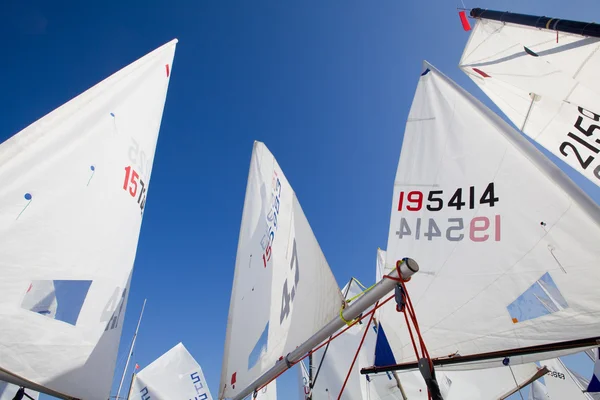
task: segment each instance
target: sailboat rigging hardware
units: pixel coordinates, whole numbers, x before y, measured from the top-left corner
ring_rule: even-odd
[[[581,35],[584,36],[600,38],[600,24],[552,18],[548,17],[497,11],[478,8],[473,8],[470,12],[470,16],[474,18],[482,18],[504,22],[511,23],[539,28],[549,29],[554,31]]]
[[[344,321],[339,318],[335,318],[294,350],[281,359],[277,361],[273,367],[260,376],[248,386],[239,392],[231,399],[236,400],[241,400],[267,384],[305,357],[306,354],[310,352],[322,342],[326,340],[345,325]],[[395,287],[396,281],[384,278],[371,289],[362,296],[353,304],[344,309],[342,315],[345,320],[353,320],[367,309],[372,306]],[[388,277],[399,279],[400,276],[407,281],[413,274],[419,270],[418,263],[412,259],[405,259],[401,266],[392,272]],[[366,312],[363,318],[371,314]],[[398,275],[399,271],[402,275]]]

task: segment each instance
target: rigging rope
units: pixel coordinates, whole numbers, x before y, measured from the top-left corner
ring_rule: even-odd
[[[389,301],[394,298],[394,295],[391,295],[385,299],[385,300],[368,312],[359,317],[356,318],[353,323],[329,338],[327,341],[325,341],[315,348],[296,361],[292,362],[289,368],[282,371],[273,378],[266,383],[255,390],[256,393],[261,390],[293,366],[307,357],[320,349],[344,333],[359,322],[364,319],[375,313],[376,310],[381,307]],[[283,360],[283,355],[279,360]]]
[[[398,282],[395,292],[395,296],[397,305],[395,310],[404,314],[406,324],[411,340],[417,361],[420,363],[420,359],[425,359],[429,366],[429,372],[438,391],[437,382],[435,382],[435,375],[432,361],[421,333],[415,311],[409,294],[405,284],[408,280],[403,280],[400,267],[405,260],[398,260],[396,264],[396,268],[398,276],[397,278],[386,275],[383,277]],[[431,400],[434,396],[430,387],[431,382],[424,376],[428,389],[428,399]],[[418,346],[411,326],[411,322],[418,340]],[[418,348],[420,348],[420,355],[418,349]]]
[[[369,321],[364,330],[363,336],[357,349],[352,362],[349,368],[344,382],[340,392],[338,396],[337,400],[340,400],[352,371],[357,358],[362,347],[367,334],[369,331],[369,327],[373,320],[375,313],[373,312],[370,317]],[[375,305],[374,310],[376,310],[378,306],[378,301]]]

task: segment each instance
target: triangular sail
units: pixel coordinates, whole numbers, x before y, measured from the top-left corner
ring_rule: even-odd
[[[596,184],[600,186],[600,107],[597,100],[600,95],[600,80],[596,74],[600,66],[599,39],[541,29],[483,19],[477,21],[461,58],[460,67],[490,98],[520,130]]]
[[[148,186],[176,44],[174,40],[126,67],[21,131],[0,146],[0,206],[0,235],[2,242],[0,249],[0,378],[60,397],[105,400],[108,396],[111,385]]]
[[[154,361],[135,376],[129,398],[131,400],[159,400],[182,399],[213,400],[201,368],[181,342],[174,347]]]
[[[263,143],[255,142],[253,150],[242,219],[227,329],[219,398],[232,397],[252,383],[256,378],[338,315],[342,302],[341,293],[293,190],[275,159]]]
[[[584,393],[579,382],[562,362],[559,358],[539,361],[541,365],[545,365],[549,371],[545,377],[545,382],[550,399],[588,400],[592,400],[592,398],[589,394]]]
[[[600,235],[600,209],[561,171],[504,121],[430,65],[426,65],[419,81],[406,126],[400,159],[395,180],[386,263],[388,269],[405,256],[415,259],[421,268],[407,285],[413,302],[425,342],[432,358],[472,355],[595,337],[600,333],[600,295],[594,282],[600,278],[600,250],[593,240]],[[406,328],[392,336],[386,325],[386,333],[399,363],[415,361],[415,357]],[[538,283],[542,284],[563,309],[551,313],[538,298],[550,301]],[[511,357],[511,365],[547,358],[547,354]],[[501,357],[490,361],[486,366],[502,366]],[[397,319],[400,326],[404,320],[396,315],[388,317]],[[486,364],[486,356],[479,359]]]

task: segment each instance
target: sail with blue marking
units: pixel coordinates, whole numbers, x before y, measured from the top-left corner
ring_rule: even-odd
[[[181,342],[147,366],[135,375],[128,399],[133,400],[161,400],[180,399],[213,400],[202,370],[200,366]]]
[[[109,397],[139,237],[177,40],[173,40],[132,63],[27,127],[0,145],[0,298],[0,379],[63,399],[105,400]]]
[[[254,142],[248,177],[233,280],[219,393],[219,399],[234,397],[279,360],[305,341],[334,318],[338,318],[343,299],[342,295],[295,193],[274,156],[263,143]]]

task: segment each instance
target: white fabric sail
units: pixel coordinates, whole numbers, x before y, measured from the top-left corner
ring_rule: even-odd
[[[411,257],[419,263],[420,270],[407,285],[429,353],[434,358],[458,354],[463,356],[596,337],[600,331],[600,295],[594,282],[600,277],[600,250],[593,240],[600,235],[600,208],[530,143],[504,121],[434,68],[427,64],[418,84],[406,126],[394,187],[386,266],[391,269],[400,258]],[[407,329],[387,334],[397,362],[413,362],[415,357]],[[511,356],[511,365],[539,360],[549,354],[533,354],[528,356]],[[544,306],[550,300],[539,284],[561,305],[562,310],[550,311]],[[396,313],[389,315],[385,309],[380,319],[397,320],[396,326],[401,326],[405,320]],[[487,366],[502,366],[502,358],[481,362]]]
[[[540,361],[540,365],[545,365],[549,371],[545,377],[546,386],[549,397],[554,400],[564,399],[575,400],[593,400],[591,395],[583,392],[584,387],[582,387],[580,383],[567,367],[566,367],[558,357],[554,359]]]
[[[600,185],[600,107],[597,100],[600,95],[600,79],[596,73],[600,66],[599,39],[564,33],[558,34],[554,31],[482,19],[477,21],[461,58],[460,67],[508,117],[515,125],[534,140],[596,184]]]
[[[530,388],[528,399],[531,400],[551,400],[546,387],[543,383],[539,381],[534,381],[536,382],[533,382]]]
[[[293,190],[273,156],[263,143],[255,142],[253,150],[244,205],[229,312],[219,398],[232,397],[249,385],[262,373],[338,315],[342,302],[341,293]]]
[[[181,342],[147,366],[135,376],[129,397],[130,400],[162,400],[179,399],[212,400],[212,397],[200,366]]]
[[[174,40],[131,64],[29,126],[0,145],[0,238],[0,327],[0,379],[39,390],[58,397],[105,400],[109,396],[143,212],[176,43]]]

